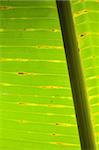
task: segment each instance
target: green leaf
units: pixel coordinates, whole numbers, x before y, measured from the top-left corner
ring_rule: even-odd
[[[98,103],[99,95],[99,16],[99,2],[97,1],[91,0],[93,1],[86,0],[86,1],[79,2],[81,1],[72,1],[71,4],[73,15],[74,17],[75,27],[77,35],[78,42],[81,59],[86,85],[88,96],[90,106],[90,110],[93,122],[94,130],[96,138],[97,148],[98,150],[99,142],[99,101]]]
[[[0,74],[1,72],[0,84],[1,90],[0,97],[1,95],[0,102],[0,146],[2,150],[42,150],[60,150],[60,149],[64,150],[68,149],[73,150],[79,150],[80,146],[74,109],[71,91],[68,74],[63,46],[60,29],[56,3],[51,1],[47,2],[42,1],[36,2],[9,2],[3,1],[5,2],[1,2],[0,13],[1,17],[0,18],[0,46],[1,54],[0,63],[1,67]]]
[[[58,15],[55,1],[17,1],[4,1],[0,1],[0,76],[0,145],[0,149],[5,150],[54,150],[80,150],[80,142],[78,132],[77,125],[69,79],[63,44]],[[83,70],[85,76],[86,86],[88,93],[89,101],[91,108],[91,113],[95,132],[97,140],[97,146],[99,143],[99,112],[98,114],[99,104],[98,100],[99,94],[99,79],[98,75],[99,71],[99,61],[98,57],[99,53],[98,46],[99,48],[99,31],[98,2],[94,1],[87,1],[73,0],[71,5],[73,12],[78,42],[79,45]]]

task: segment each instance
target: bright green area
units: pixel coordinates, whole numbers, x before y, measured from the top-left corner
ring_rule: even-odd
[[[90,105],[91,109],[91,114],[92,116],[94,129],[97,141],[97,145],[99,146],[99,1],[92,1],[86,0],[81,2],[77,0],[76,1],[72,1],[72,8],[74,17],[75,25],[77,36],[79,48],[80,50],[81,58],[85,79],[88,95]]]
[[[55,2],[49,1],[51,2],[38,1],[40,2],[31,2],[27,1],[23,2],[5,2],[0,2],[0,58],[0,75],[1,73],[0,82],[0,149],[5,150],[72,150],[80,150],[79,135],[78,137],[77,125],[75,117],[74,109],[70,86],[64,51],[63,46],[59,24],[59,21],[56,7]]]

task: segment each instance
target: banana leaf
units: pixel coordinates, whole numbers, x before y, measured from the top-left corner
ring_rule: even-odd
[[[99,33],[99,16],[98,18],[99,12],[99,2],[97,1],[91,0],[93,1],[85,0],[87,1],[82,1],[76,0],[78,1],[72,1],[71,4],[72,10],[75,26],[76,33],[79,47],[79,52],[81,57],[81,61],[83,69],[86,86],[88,96],[88,100],[90,105],[90,110],[93,123],[94,131],[96,139],[97,149],[99,149],[99,100],[98,102],[99,98]]]
[[[51,150],[79,150],[81,149],[76,118],[69,78],[62,38],[57,9],[55,1],[17,1],[2,1],[0,3],[0,149],[3,150]],[[98,17],[98,2],[94,1],[74,1],[71,2],[72,12],[74,19],[77,36],[83,69],[89,101],[91,108],[90,110],[96,137],[97,147],[99,143],[99,115],[98,111],[99,107],[98,96],[99,98],[99,79],[98,75],[99,71],[98,49],[99,45],[98,40],[98,29],[99,20]]]

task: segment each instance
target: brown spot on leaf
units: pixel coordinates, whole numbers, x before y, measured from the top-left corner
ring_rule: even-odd
[[[23,105],[23,102],[20,102],[17,104],[22,105]]]
[[[4,10],[15,9],[14,7],[8,6],[0,6],[0,10]]]
[[[57,122],[56,125],[59,125]]]
[[[20,75],[24,75],[26,73],[22,72],[19,72],[16,74]]]
[[[81,34],[80,37],[83,37],[84,35],[85,34]]]
[[[89,12],[86,10],[84,10],[84,12]]]
[[[23,106],[26,104],[23,102],[19,102],[16,104]]]
[[[57,134],[53,133],[51,133],[50,136],[57,136]]]

